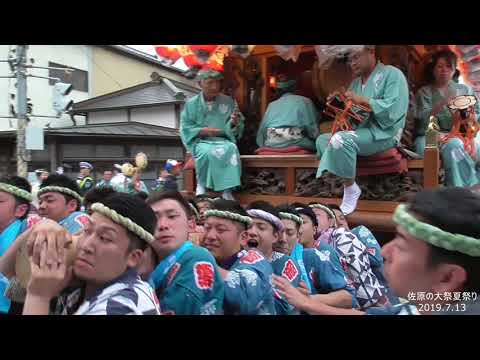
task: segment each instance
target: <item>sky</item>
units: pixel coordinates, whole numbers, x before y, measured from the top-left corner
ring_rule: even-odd
[[[147,54],[153,55],[157,56],[153,45],[125,45]],[[184,60],[180,58],[173,66],[174,66],[182,70],[188,70],[188,68],[183,61]]]

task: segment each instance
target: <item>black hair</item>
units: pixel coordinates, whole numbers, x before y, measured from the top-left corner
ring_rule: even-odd
[[[221,211],[226,211],[234,213],[240,215],[244,216],[248,216],[248,214],[244,208],[236,201],[232,200],[218,199],[213,204],[213,209]],[[234,222],[239,224],[240,225],[242,230],[246,229],[248,225],[238,222]]]
[[[100,200],[99,202],[123,216],[128,218],[148,232],[153,235],[156,227],[156,217],[151,207],[138,197],[134,195],[123,193],[115,193]],[[130,241],[129,251],[137,249],[145,250],[149,244],[137,235],[127,229],[127,234],[129,235]]]
[[[297,211],[299,214],[308,216],[311,220],[313,224],[314,227],[318,227],[318,221],[316,215],[311,207],[306,205],[304,205],[299,209]]]
[[[319,202],[311,202],[307,205],[313,205],[317,204],[322,205],[330,209],[330,206],[327,204],[323,204]],[[332,219],[332,218],[331,214],[326,211],[326,210],[319,208],[317,208],[325,212],[326,213],[328,218],[331,219]],[[336,216],[334,212],[333,214],[336,221]]]
[[[141,191],[135,194],[135,196],[136,196],[142,200],[145,201],[147,200],[149,195],[145,192]]]
[[[276,208],[279,214],[281,212],[287,213],[301,217],[301,214],[297,211],[293,205],[287,204],[282,204],[278,206]],[[299,230],[301,225],[299,223],[295,222],[297,230],[298,231]]]
[[[434,69],[436,65],[440,59],[444,59],[450,65],[452,69],[455,69],[455,72],[453,78],[454,81],[458,81],[458,77],[460,76],[460,72],[457,68],[458,58],[454,52],[450,50],[441,50],[434,53],[431,60],[425,68],[425,79],[428,84],[433,84],[435,81],[434,73]]]
[[[75,192],[80,195],[80,190],[75,180],[71,179],[65,175],[52,174],[48,176],[48,178],[44,180],[40,186],[40,190],[41,189],[48,186],[55,186],[64,187],[69,189]],[[69,195],[63,193],[59,193],[64,197],[67,203],[72,200],[76,201],[77,204],[76,211],[79,211],[81,205],[79,201],[75,198]]]
[[[147,205],[152,205],[157,202],[168,199],[174,200],[178,202],[182,207],[186,213],[187,219],[191,219],[193,213],[189,205],[187,200],[185,198],[180,192],[172,190],[166,190],[168,191],[155,192],[148,197],[146,201]]]
[[[339,205],[335,204],[329,204],[325,206],[329,207],[332,210],[337,210],[342,211]]]
[[[409,204],[409,211],[415,216],[419,216],[419,220],[430,224],[447,232],[455,234],[460,234],[474,238],[480,242],[480,196],[469,189],[456,187],[449,187],[430,190],[426,190],[418,193],[414,196]],[[479,259],[462,253],[441,248],[428,244],[430,249],[429,258],[429,265],[433,267],[443,263],[449,263],[458,265],[464,268],[467,273],[467,280],[462,291],[478,291],[480,288],[480,264]]]
[[[106,186],[108,187],[96,187],[88,191],[85,195],[83,199],[83,204],[88,210],[90,206],[94,203],[99,202],[109,196],[115,193],[117,193],[112,187]]]
[[[199,214],[199,210],[197,204],[196,204],[194,199],[188,198],[186,199],[190,206],[192,207],[196,210],[196,214],[191,208],[191,216],[194,216],[197,221],[200,220],[197,218],[197,214]]]
[[[31,193],[31,186],[30,184],[25,178],[13,175],[9,176],[8,175],[0,178],[0,182],[15,186],[16,187]],[[27,200],[17,196],[13,195],[15,199],[16,205],[16,206],[24,204],[28,206],[26,211],[25,214],[20,217],[21,220],[25,219],[28,215],[30,208],[30,202]]]

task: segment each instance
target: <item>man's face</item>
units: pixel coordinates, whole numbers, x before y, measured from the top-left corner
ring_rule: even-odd
[[[56,192],[48,192],[39,196],[39,206],[38,211],[40,216],[46,217],[55,221],[58,222],[60,221],[76,210],[77,204],[77,200],[71,200],[67,202],[65,197],[61,194]]]
[[[239,224],[231,220],[213,216],[209,216],[205,221],[204,228],[205,233],[204,236],[203,246],[208,249],[218,262],[222,262],[228,259],[241,250],[241,237],[246,238],[246,233],[242,231]]]
[[[275,229],[273,225],[267,221],[257,218],[252,218],[252,225],[247,231],[247,243],[249,247],[258,248],[263,254],[268,256],[272,253],[273,249],[273,245],[278,241],[279,237],[279,233]]]
[[[433,278],[433,273],[428,267],[429,244],[412,236],[404,230],[401,226],[397,226],[397,232],[396,237],[382,248],[382,255],[384,258],[384,272],[387,280],[394,293],[400,297],[407,298],[409,292],[427,292],[431,290]]]
[[[341,210],[335,209],[333,209],[334,212],[337,220],[337,227],[343,227],[347,230],[349,230],[349,226],[347,221]]]
[[[76,257],[74,263],[74,273],[78,278],[93,284],[102,285],[118,277],[122,274],[129,268],[137,267],[142,259],[143,251],[139,249],[129,251],[130,240],[124,227],[114,222],[108,218],[98,213],[94,212],[85,226],[84,231],[85,235],[78,240],[78,247]]]
[[[171,199],[165,199],[151,204],[151,207],[155,213],[157,220],[154,236],[155,240],[152,246],[160,258],[164,258],[177,249],[188,240],[189,223],[185,210],[178,201]]]
[[[375,63],[375,54],[374,50],[364,49],[363,50],[352,52],[349,56],[349,62],[353,72],[356,76],[360,76],[370,71],[372,66],[372,62]]]
[[[318,231],[323,231],[327,229],[331,226],[331,220],[328,215],[324,210],[316,208],[312,208],[312,209],[316,216],[318,224]]]
[[[0,234],[7,226],[18,218],[24,215],[27,209],[27,205],[17,205],[16,201],[14,196],[9,193],[0,191]]]
[[[113,172],[111,171],[104,171],[103,178],[105,181],[109,181],[111,180],[113,176]]]
[[[301,214],[302,220],[303,218],[303,223],[300,229],[300,242],[303,246],[308,248],[313,246],[314,241],[314,237],[316,233],[316,228],[313,224],[311,220],[307,215]]]
[[[209,78],[208,79],[204,79],[200,81],[200,86],[204,95],[207,100],[212,100],[217,96],[220,94],[221,86],[221,81],[217,79]]]
[[[90,174],[90,169],[86,168],[81,168],[80,170],[80,174],[83,176],[89,176]]]
[[[206,211],[211,209],[212,207],[212,206],[211,202],[207,201],[200,201],[196,203],[199,211],[200,217],[200,223],[203,223],[205,220],[205,215],[204,215]]]
[[[42,182],[48,178],[49,174],[46,172],[42,172],[40,175],[39,180],[40,178],[40,182]]]
[[[285,219],[281,219],[285,229],[282,234],[279,238],[277,242],[273,244],[273,249],[278,252],[290,255],[299,240],[299,233],[297,229],[297,224],[293,220]]]

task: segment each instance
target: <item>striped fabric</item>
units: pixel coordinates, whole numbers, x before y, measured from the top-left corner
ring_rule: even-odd
[[[69,315],[160,315],[160,309],[159,302],[153,290],[148,283],[142,281],[135,270],[132,269],[127,271],[121,276],[100,289],[91,297],[82,301],[84,290],[83,288],[78,288],[71,292],[60,297],[57,305],[56,314]]]

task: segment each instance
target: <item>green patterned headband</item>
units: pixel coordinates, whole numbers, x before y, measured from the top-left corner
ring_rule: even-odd
[[[9,193],[14,196],[19,197],[29,202],[33,201],[32,200],[32,196],[31,193],[25,190],[10,184],[0,182],[0,191],[6,192]]]
[[[335,228],[337,225],[336,217],[333,211],[328,207],[324,205],[320,204],[317,203],[317,204],[308,205],[312,208],[323,209],[333,220]]]
[[[289,213],[285,212],[279,212],[279,214],[280,218],[285,219],[291,220],[295,222],[301,226],[302,224],[303,226],[303,220],[301,217],[294,214]]]
[[[65,194],[75,198],[75,199],[79,201],[80,205],[82,202],[82,197],[76,192],[68,188],[59,186],[47,186],[42,188],[37,192],[38,196],[48,192],[56,192]]]
[[[476,239],[471,237],[459,234],[453,234],[440,229],[430,224],[425,223],[418,220],[407,211],[407,207],[404,203],[397,207],[393,217],[394,222],[406,230],[409,234],[430,244],[450,251],[455,251],[474,257],[480,257],[480,239]]]
[[[207,210],[205,213],[205,217],[207,218],[210,216],[219,217],[239,222],[244,224],[248,227],[250,227],[252,223],[252,219],[250,217],[227,211],[222,211],[213,209],[211,210]]]
[[[114,210],[108,207],[101,203],[94,203],[91,207],[91,211],[97,212],[109,218],[116,223],[124,227],[138,236],[149,244],[152,244],[154,241],[154,236],[150,233],[134,222],[130,219],[118,213]]]

